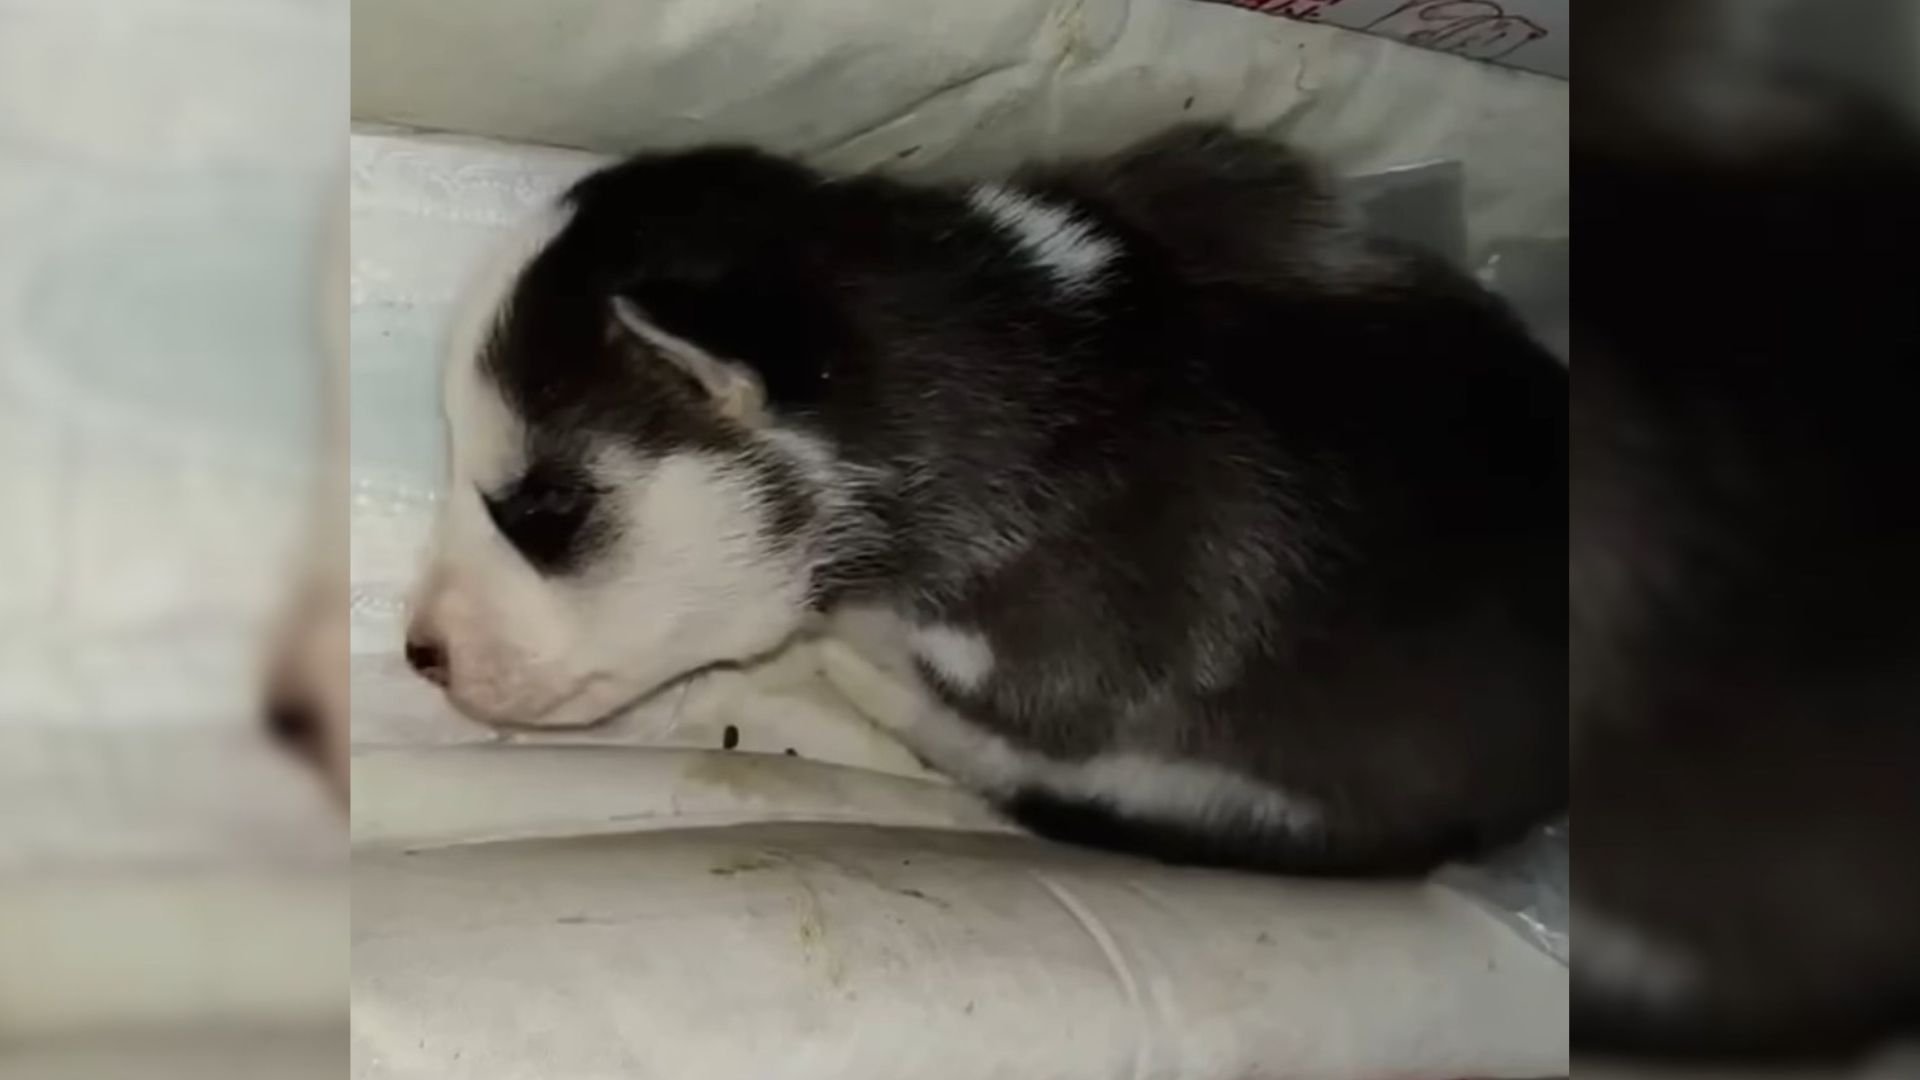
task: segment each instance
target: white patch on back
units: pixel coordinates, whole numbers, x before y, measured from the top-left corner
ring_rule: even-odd
[[[916,656],[955,689],[969,691],[977,689],[984,684],[993,667],[993,653],[985,637],[979,633],[944,624],[916,625],[910,634],[910,646]]]
[[[1073,210],[1042,201],[1039,197],[999,184],[983,184],[969,190],[968,203],[1007,232],[1032,261],[1050,275],[1062,291],[1071,295],[1091,292],[1118,251],[1115,241],[1100,234],[1092,224],[1075,218]]]
[[[890,612],[864,607],[839,610],[820,652],[824,674],[859,709],[940,770],[993,797],[1006,798],[1026,789],[1040,789],[1068,799],[1101,802],[1141,816],[1202,826],[1214,822],[1249,823],[1259,828],[1299,834],[1315,831],[1325,816],[1317,803],[1216,766],[1172,760],[1119,747],[1078,762],[1057,761],[1019,747],[960,716],[937,699],[914,671],[916,633]]]

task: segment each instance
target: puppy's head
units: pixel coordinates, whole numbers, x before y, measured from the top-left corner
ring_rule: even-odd
[[[811,421],[835,344],[821,330],[827,321],[777,223],[783,208],[742,188],[771,185],[788,203],[805,200],[812,176],[758,155],[706,153],[637,161],[589,178],[511,247],[504,261],[477,282],[475,314],[453,332],[443,385],[450,467],[446,496],[409,630],[408,659],[470,717],[500,725],[570,726],[593,723],[690,670],[770,652],[797,631],[810,609],[838,486],[835,456]],[[753,221],[766,223],[758,236],[742,232]]]

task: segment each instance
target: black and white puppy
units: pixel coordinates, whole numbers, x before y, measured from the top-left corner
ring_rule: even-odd
[[[834,178],[750,149],[722,148],[640,156],[585,178],[478,285],[475,320],[456,332],[444,378],[452,476],[409,642],[409,659],[471,717],[498,725],[589,725],[699,667],[760,656],[814,625],[865,625],[864,642],[907,654],[920,697],[889,724],[918,753],[1043,834],[1186,861],[1300,872],[1414,872],[1518,833],[1566,801],[1566,375],[1494,301],[1451,269],[1371,243],[1348,227],[1313,170],[1285,148],[1213,128],[1187,127],[1114,156],[971,187],[916,186],[881,177]]]

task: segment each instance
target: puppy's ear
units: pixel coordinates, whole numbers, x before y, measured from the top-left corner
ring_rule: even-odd
[[[654,322],[640,306],[626,297],[615,296],[610,305],[610,325],[614,332],[627,335],[681,370],[707,392],[722,415],[745,424],[756,424],[764,421],[766,414],[766,389],[759,376],[743,363],[716,355],[697,344],[667,331]]]
[[[640,322],[731,366],[758,382],[763,403],[775,414],[820,408],[826,400],[832,371],[859,358],[858,338],[825,274],[789,253],[768,246],[746,258],[733,251],[701,252],[669,259],[651,254],[652,264],[630,270],[611,292],[640,314]]]

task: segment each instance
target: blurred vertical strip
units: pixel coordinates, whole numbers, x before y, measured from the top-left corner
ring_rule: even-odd
[[[349,58],[347,0],[0,0],[0,1076],[337,1076],[345,1069],[346,907],[344,836],[312,777],[266,743],[258,722],[263,644],[308,532],[324,409],[322,307],[334,294],[321,247],[343,180]]]
[[[1574,304],[1569,579],[1574,802],[1574,1033],[1577,1051],[1629,1063],[1716,1062],[1743,1076],[1792,1061],[1818,1075],[1914,1075],[1920,1020],[1920,511],[1912,386],[1920,352],[1920,135],[1920,5],[1880,0],[1610,0],[1585,8],[1575,58],[1575,219],[1584,235]]]

